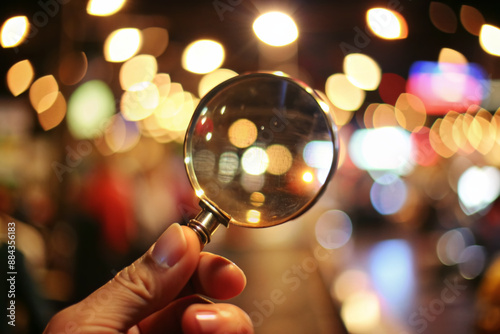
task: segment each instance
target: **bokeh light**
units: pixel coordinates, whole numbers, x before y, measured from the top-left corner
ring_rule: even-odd
[[[223,183],[227,183],[231,182],[237,173],[239,168],[239,158],[237,152],[228,151],[223,153],[222,153],[219,159],[218,172],[218,180]]]
[[[248,210],[247,213],[246,218],[249,223],[256,223],[256,224],[260,222],[260,215],[261,217],[260,211],[256,210]]]
[[[134,28],[124,28],[113,31],[106,39],[104,43],[104,55],[106,60],[110,62],[123,62],[129,59],[135,55],[139,50],[141,46],[142,42],[142,37],[141,33],[138,29]]]
[[[473,279],[479,276],[483,271],[486,265],[487,259],[487,255],[486,250],[483,246],[477,245],[471,245],[466,248],[461,252],[458,265],[460,274],[466,279]]]
[[[485,22],[484,16],[475,8],[471,6],[466,5],[462,5],[460,11],[460,19],[463,26],[467,31],[473,35],[478,36],[480,32],[482,26]]]
[[[55,78],[51,75],[46,75],[36,80],[31,86],[29,91],[29,95],[30,101],[34,109],[39,113],[43,112],[53,105],[57,98],[59,90],[59,87]]]
[[[225,57],[225,52],[223,46],[216,41],[204,39],[193,42],[186,47],[182,55],[182,67],[187,71],[199,74],[204,74],[215,70],[221,66]]]
[[[366,14],[366,18],[368,26],[373,33],[379,37],[385,39],[403,39],[407,37],[408,33],[408,26],[403,16],[399,13],[395,11],[384,8],[373,8],[368,10]]]
[[[451,7],[444,3],[433,1],[430,4],[429,11],[430,19],[434,26],[441,31],[447,33],[456,33],[458,19],[455,13]]]
[[[500,56],[500,28],[488,24],[484,24],[481,28],[479,36],[480,44],[484,51],[492,55],[496,56]]]
[[[446,63],[463,64],[467,64],[467,60],[465,56],[463,54],[456,50],[449,48],[442,48],[440,51],[438,58],[438,63]]]
[[[87,72],[88,66],[88,62],[86,54],[83,52],[71,52],[64,55],[59,63],[59,67],[58,71],[60,80],[63,84],[68,85],[73,85],[81,81]]]
[[[65,116],[67,111],[67,106],[66,101],[64,97],[61,92],[58,92],[57,96],[53,104],[48,108],[42,112],[38,114],[38,119],[40,124],[45,131],[49,130],[55,127],[61,123]]]
[[[122,8],[125,3],[125,0],[89,0],[87,7],[87,13],[91,15],[98,16],[108,16],[113,14],[117,12]]]
[[[402,93],[406,92],[406,79],[399,75],[394,73],[384,73],[382,76],[378,91],[381,98],[384,102],[391,105],[395,104],[398,98]]]
[[[144,83],[148,83],[152,81],[156,76],[158,67],[157,63],[156,58],[150,55],[138,55],[128,60],[121,66],[119,76],[120,84],[123,90],[140,90],[144,88]]]
[[[357,269],[348,269],[341,273],[335,280],[333,286],[333,293],[336,298],[341,302],[345,301],[348,297],[356,293],[368,291],[370,287],[370,280],[368,276],[364,271]]]
[[[329,76],[325,85],[325,92],[327,96],[334,106],[347,111],[353,111],[359,109],[363,102],[365,98],[365,92],[361,89],[352,84],[347,78],[345,74],[339,73]]]
[[[421,99],[414,95],[406,93],[402,93],[399,97],[396,102],[395,107],[395,113],[398,124],[405,129],[411,132],[413,132],[419,129],[425,125],[427,117],[425,106],[421,100]]]
[[[253,24],[253,30],[258,38],[265,43],[276,47],[288,45],[296,40],[298,36],[298,29],[292,18],[286,14],[279,12],[269,12],[264,14],[263,14],[256,19]]]
[[[369,259],[370,276],[372,279],[374,288],[383,301],[386,309],[390,310],[390,313],[401,318],[405,317],[412,306],[413,297],[415,288],[415,278],[414,257],[413,250],[408,241],[403,239],[389,239],[377,243],[370,252]]]
[[[29,60],[22,60],[11,66],[7,73],[6,79],[8,88],[13,95],[17,96],[21,94],[27,90],[31,84],[35,75],[33,67]]]
[[[481,168],[474,166],[467,169],[460,177],[458,183],[458,195],[464,212],[469,215],[476,213],[488,207],[500,194],[500,172],[496,167],[486,166]]]
[[[370,191],[370,196],[371,202],[376,211],[383,215],[390,215],[399,211],[407,201],[408,191],[406,183],[398,177],[394,177],[391,182],[382,184],[378,182],[374,182]]]
[[[115,114],[110,120],[108,125],[105,130],[104,134],[104,138],[106,143],[109,148],[113,153],[129,151],[137,145],[140,139],[140,133],[137,124],[134,122],[128,121],[120,114]]]
[[[236,72],[229,69],[219,68],[214,71],[207,74],[203,76],[199,83],[198,88],[198,93],[200,98],[202,97],[211,90],[219,84],[229,79],[238,75]]]
[[[399,174],[403,174],[407,173],[411,170],[413,165],[412,154],[412,145],[409,133],[398,127],[385,127],[374,129],[360,129],[355,131],[352,136],[348,147],[348,151],[351,159],[358,168],[365,170],[379,170],[392,171]]]
[[[241,163],[243,170],[247,173],[251,175],[258,175],[263,174],[266,170],[269,164],[269,159],[265,150],[259,147],[249,147],[243,154],[241,159]]]
[[[5,21],[1,28],[0,36],[0,43],[3,48],[8,48],[15,47],[23,43],[27,36],[29,31],[29,22],[26,16],[16,16],[10,18]]]
[[[330,169],[334,158],[334,149],[332,141],[310,141],[305,145],[303,152],[303,158],[306,163],[309,167],[321,169]]]
[[[465,228],[455,228],[457,229],[452,229],[446,232],[439,237],[436,247],[436,252],[439,259],[444,265],[451,266],[460,263],[460,257],[465,248],[475,243],[474,237],[472,233],[469,229]]]
[[[167,30],[163,28],[159,27],[149,27],[141,31],[142,39],[142,44],[139,53],[142,54],[148,54],[153,56],[158,57],[163,54],[167,47],[169,43],[169,35]]]
[[[365,120],[371,115],[372,119],[371,122],[366,121],[367,124],[370,123],[372,124],[373,128],[393,127],[398,125],[398,121],[396,117],[396,111],[394,106],[392,105],[381,103],[383,104],[376,104],[376,107],[368,112],[365,116]]]
[[[376,90],[381,80],[381,69],[377,62],[372,58],[367,55],[358,53],[353,53],[348,55],[344,58],[343,67],[346,78],[355,86],[364,90]]]
[[[70,131],[73,136],[78,139],[92,139],[102,134],[105,129],[105,124],[115,112],[115,102],[113,93],[107,84],[99,80],[91,80],[79,86],[73,93],[69,99],[68,103],[67,118],[67,123]]]
[[[330,210],[323,213],[318,219],[315,225],[315,231],[316,239],[321,246],[326,249],[336,249],[342,247],[350,240],[353,229],[352,223],[350,217],[345,212],[338,210]]]
[[[282,145],[278,144],[274,144],[266,148],[266,152],[269,159],[269,163],[267,168],[267,172],[274,175],[281,175],[286,173],[291,167],[293,162],[293,158],[291,153],[290,153],[289,149]]]
[[[425,105],[427,113],[438,115],[446,114],[450,110],[461,112],[466,111],[470,105],[480,105],[489,90],[486,71],[478,65],[472,63],[464,64],[422,61],[418,61],[411,65],[406,91],[420,98]]]
[[[314,181],[314,177],[313,173],[309,172],[311,171],[307,171],[305,172],[304,172],[302,176],[302,180],[306,183],[310,183]]]
[[[380,302],[376,294],[369,291],[359,292],[353,294],[346,298],[341,308],[341,317],[349,333],[357,334],[360,333],[372,333],[381,320],[381,307]]]
[[[231,124],[228,130],[228,136],[230,143],[239,148],[245,148],[253,144],[257,138],[258,133],[256,125],[251,121],[247,119],[240,119]]]

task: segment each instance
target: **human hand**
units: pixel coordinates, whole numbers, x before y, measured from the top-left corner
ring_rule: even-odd
[[[246,279],[242,271],[227,259],[207,252],[200,253],[200,242],[194,231],[187,227],[174,224],[168,228],[151,248],[139,259],[116,275],[113,279],[80,302],[61,311],[52,318],[44,332],[48,334],[73,333],[216,333],[252,334],[253,329],[250,319],[244,311],[234,305],[221,303],[211,303],[195,293],[221,300],[231,298],[239,294],[245,286]]]

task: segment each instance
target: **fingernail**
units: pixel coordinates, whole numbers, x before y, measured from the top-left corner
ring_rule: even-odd
[[[152,256],[155,261],[158,265],[162,267],[169,268],[173,266],[182,258],[186,251],[187,247],[187,243],[183,232],[181,227],[178,223],[174,223],[163,233],[157,241],[152,251]]]
[[[215,311],[201,311],[196,314],[196,318],[199,328],[202,333],[214,333],[220,326],[220,320],[221,318],[219,313]]]

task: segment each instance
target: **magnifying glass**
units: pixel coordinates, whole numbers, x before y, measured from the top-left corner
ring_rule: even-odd
[[[226,227],[230,224],[254,228],[268,227],[281,224],[299,216],[310,208],[324,191],[329,180],[335,171],[338,153],[337,133],[330,114],[332,107],[326,99],[322,99],[313,89],[294,79],[279,73],[249,73],[232,78],[218,85],[201,99],[195,111],[187,131],[184,144],[184,162],[190,182],[200,202],[201,212],[187,224],[198,234],[202,244],[209,243],[212,235],[221,223]]]

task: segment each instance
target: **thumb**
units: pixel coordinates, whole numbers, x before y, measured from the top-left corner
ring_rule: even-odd
[[[55,333],[73,331],[80,333],[95,332],[111,333],[116,332],[125,332],[146,317],[164,307],[176,297],[189,280],[198,265],[200,249],[200,245],[198,237],[190,228],[173,223],[162,235],[149,251],[131,265],[124,269],[105,285],[80,302],[60,312],[52,319],[47,328],[46,333]]]

